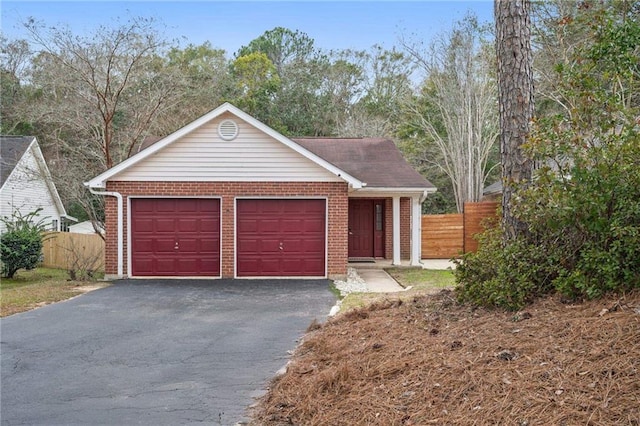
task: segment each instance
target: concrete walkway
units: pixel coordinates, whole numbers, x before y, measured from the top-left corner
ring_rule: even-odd
[[[360,278],[365,281],[366,285],[370,292],[383,293],[388,293],[404,291],[405,289],[386,272],[384,268],[392,267],[390,260],[376,260],[376,263],[353,263],[349,266],[354,268]],[[450,269],[455,269],[455,264],[448,259],[423,259],[421,262],[423,269],[445,270]],[[408,267],[408,264],[402,264],[401,267]]]
[[[400,285],[386,272],[382,269],[375,269],[363,268],[357,267],[356,270],[358,275],[365,281],[366,285],[370,292],[385,293],[404,291],[405,289]]]

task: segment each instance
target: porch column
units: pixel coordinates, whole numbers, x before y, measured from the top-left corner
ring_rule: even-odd
[[[421,266],[421,242],[422,238],[421,221],[421,216],[422,212],[421,208],[420,197],[411,197],[412,207],[412,215],[411,238],[411,266]]]
[[[393,254],[392,265],[401,265],[400,234],[400,196],[393,196],[392,201],[393,227]]]

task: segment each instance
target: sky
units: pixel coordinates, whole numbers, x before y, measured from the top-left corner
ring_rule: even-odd
[[[50,26],[66,24],[78,35],[91,34],[99,25],[116,26],[119,19],[122,24],[130,17],[152,17],[162,24],[167,40],[177,39],[182,47],[188,44],[200,45],[208,40],[214,48],[224,49],[229,56],[265,32],[279,26],[305,33],[315,40],[316,47],[326,50],[337,49],[349,49],[366,50],[377,44],[387,48],[399,45],[399,36],[428,41],[438,34],[449,29],[455,21],[462,19],[469,10],[475,12],[481,22],[493,22],[493,0],[353,1],[169,1],[140,0],[136,1],[2,1],[0,1],[2,34],[9,39],[28,38],[20,23],[32,17]]]

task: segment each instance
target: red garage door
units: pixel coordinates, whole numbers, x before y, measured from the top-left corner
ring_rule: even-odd
[[[133,276],[212,276],[216,277],[220,275],[220,202],[216,199],[131,199],[131,259]]]
[[[304,276],[325,277],[325,240],[326,230],[325,219],[326,215],[325,200],[298,200],[245,199],[237,201],[237,275],[243,277],[253,276],[288,277]]]

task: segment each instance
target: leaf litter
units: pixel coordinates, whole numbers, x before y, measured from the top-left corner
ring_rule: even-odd
[[[542,299],[518,313],[459,306],[449,289],[437,294],[418,296],[408,300],[387,297],[369,306],[342,313],[320,325],[315,323],[295,352],[285,373],[273,380],[268,391],[251,411],[252,425],[472,425],[499,424],[523,426],[546,425],[640,425],[640,291],[581,303],[568,303],[555,296]]]

